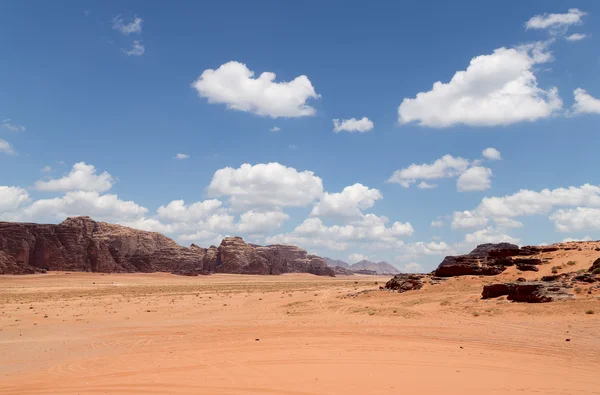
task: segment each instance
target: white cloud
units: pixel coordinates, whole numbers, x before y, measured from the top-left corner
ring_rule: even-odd
[[[470,126],[490,126],[507,125],[524,121],[533,121],[551,116],[554,112],[562,108],[562,102],[555,87],[547,90],[539,88],[534,72],[534,65],[552,60],[550,53],[545,51],[545,43],[536,43],[515,48],[499,48],[489,55],[481,55],[473,58],[465,71],[457,71],[449,83],[435,82],[431,91],[418,93],[415,98],[405,98],[398,109],[399,123],[404,124],[415,122],[421,126],[441,128],[462,124]]]
[[[288,215],[280,211],[261,211],[251,210],[240,215],[240,221],[237,228],[240,232],[253,233],[266,233],[271,232],[281,227],[284,221],[289,219]]]
[[[63,220],[69,216],[87,215],[97,220],[101,220],[111,222],[117,222],[131,220],[141,217],[147,213],[147,209],[138,205],[132,201],[122,201],[115,195],[101,195],[97,192],[93,191],[74,191],[67,192],[64,196],[50,199],[41,199],[34,202],[30,205],[15,211],[8,216],[11,220],[30,220],[38,222],[42,222],[49,219],[56,220]]]
[[[26,130],[25,126],[12,123],[11,124],[11,119],[5,119],[0,126],[2,128],[6,129],[10,131],[17,132],[21,131],[21,132]]]
[[[371,189],[359,183],[346,187],[339,193],[325,193],[321,199],[312,210],[310,215],[315,216],[345,218],[357,218],[363,215],[361,210],[373,207],[376,201],[382,199],[382,196],[378,189]]]
[[[139,17],[135,17],[131,22],[125,22],[121,15],[117,15],[113,20],[113,29],[119,31],[124,35],[128,35],[134,33],[141,33],[143,20]]]
[[[417,273],[421,271],[421,266],[419,263],[415,262],[410,262],[400,266],[400,268],[401,272],[406,273]]]
[[[492,173],[491,169],[479,166],[475,166],[469,168],[460,175],[457,181],[457,189],[459,192],[472,191],[482,191],[491,188],[491,181]]]
[[[492,147],[488,147],[490,148],[487,148],[482,151],[482,155],[485,159],[492,160],[500,160],[502,159],[500,151]]]
[[[568,13],[558,14],[551,14],[545,13],[540,15],[536,15],[528,20],[525,25],[527,29],[565,29],[573,25],[578,25],[582,23],[581,18],[587,14],[576,8],[568,9]]]
[[[600,186],[586,184],[580,187],[557,188],[552,190],[546,189],[539,191],[521,190],[511,195],[490,197],[483,198],[479,205],[473,211],[455,212],[453,215],[452,228],[458,228],[479,227],[487,225],[487,221],[493,219],[497,227],[504,228],[523,227],[521,222],[515,220],[516,217],[547,214],[556,206],[578,207],[574,210],[559,210],[550,217],[556,224],[557,228],[566,231],[570,229],[579,229],[578,226],[588,226],[595,221],[595,211],[587,208],[595,208],[600,209]],[[587,225],[574,225],[578,221]],[[583,218],[589,214],[589,219]]]
[[[145,47],[140,41],[136,40],[134,40],[130,49],[122,49],[122,50],[126,55],[131,56],[142,56],[145,52]]]
[[[22,188],[18,187],[10,186],[0,186],[0,217],[6,212],[12,211],[16,209],[20,206],[26,203],[30,200],[29,196],[26,190]]]
[[[175,159],[180,160],[182,160],[190,158],[190,155],[182,153],[178,153],[175,155]]]
[[[352,133],[357,132],[362,133],[371,131],[374,127],[374,123],[366,117],[361,118],[363,119],[358,120],[355,118],[341,120],[339,119],[333,119],[334,132],[337,133],[344,131]]]
[[[586,113],[593,114],[600,114],[600,100],[588,94],[587,91],[581,88],[576,88],[574,92],[575,103],[573,105],[572,112],[575,114],[582,114]]]
[[[11,155],[17,154],[16,153],[12,146],[6,141],[2,139],[0,139],[0,153],[5,153]]]
[[[74,191],[72,190],[104,192],[110,189],[114,182],[113,178],[107,171],[97,175],[94,165],[88,165],[84,162],[80,162],[75,164],[69,174],[59,179],[51,179],[47,181],[36,181],[34,188],[41,191]]]
[[[222,204],[219,200],[213,199],[196,202],[187,206],[183,200],[177,200],[171,201],[168,205],[159,207],[157,211],[158,218],[164,220],[174,222],[190,222],[202,220],[217,212],[218,209],[221,208]]]
[[[205,70],[201,75],[192,85],[197,91],[199,96],[207,98],[209,103],[219,103],[226,104],[229,109],[255,113],[261,116],[269,116],[273,118],[284,117],[296,117],[311,116],[317,113],[315,109],[306,104],[308,99],[316,99],[320,97],[315,91],[309,79],[304,74],[289,82],[275,82],[276,74],[271,72],[263,72],[258,78],[254,78],[254,72],[248,69],[246,65],[235,61],[231,61],[222,65],[217,70],[209,69]]]
[[[419,242],[403,244],[400,248],[402,254],[396,257],[394,261],[402,261],[413,260],[425,256],[446,256],[455,254],[456,252],[455,248],[442,241],[438,242],[431,241],[433,242]]]
[[[490,243],[494,243],[507,242],[517,244],[520,240],[503,233],[491,227],[487,227],[487,228],[475,231],[475,232],[465,235],[464,244],[471,246],[475,246],[481,244]]]
[[[565,38],[569,41],[579,41],[584,39],[588,37],[588,35],[587,34],[575,33]]]
[[[367,260],[369,259],[368,256],[358,253],[353,253],[348,256],[348,263],[353,264],[359,262],[363,260]]]
[[[444,222],[441,220],[435,220],[431,222],[430,226],[433,227],[439,228],[444,226]]]
[[[208,188],[208,194],[214,197],[228,196],[232,208],[236,209],[266,207],[299,207],[306,206],[312,203],[323,195],[323,184],[321,178],[315,176],[313,172],[307,171],[300,172],[293,168],[284,166],[278,163],[269,163],[256,165],[244,164],[237,169],[227,167],[216,171]]]
[[[550,215],[549,219],[554,222],[557,231],[562,232],[574,232],[584,230],[600,230],[600,209],[596,208],[582,207],[577,207],[573,209],[562,209],[558,210],[551,215]]]
[[[421,181],[417,186],[417,188],[422,189],[433,189],[437,187],[439,185],[435,184],[430,184],[424,181]]]
[[[41,172],[46,173],[51,172],[52,170],[51,166],[47,165],[45,166],[41,169]]]
[[[421,164],[423,165],[412,164],[408,167],[394,172],[388,181],[388,182],[397,183],[406,188],[420,179],[425,180],[438,179],[442,178],[455,177],[459,175],[466,170],[469,165],[469,161],[460,157],[456,158],[448,154],[430,164]]]
[[[453,229],[476,228],[486,226],[489,220],[485,217],[479,215],[471,211],[466,210],[462,212],[453,212],[453,218],[451,224],[451,228]]]
[[[399,237],[412,235],[414,231],[410,223],[395,222],[389,227],[385,226],[389,220],[385,217],[380,217],[373,214],[366,214],[362,219],[343,226],[338,225],[326,226],[320,218],[308,218],[291,232],[266,238],[268,243],[283,243],[294,244],[302,246],[321,247],[331,250],[345,251],[358,243],[365,243],[366,246],[376,248],[383,246],[387,248],[392,248],[404,245]]]
[[[270,131],[273,132],[278,132],[282,130],[279,127],[275,126],[271,128]]]

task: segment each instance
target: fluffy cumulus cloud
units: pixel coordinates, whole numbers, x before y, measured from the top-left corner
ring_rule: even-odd
[[[581,207],[577,207],[572,209],[562,209],[558,210],[551,215],[550,215],[549,219],[554,222],[556,230],[560,232],[573,232],[585,230],[600,230],[600,208]]]
[[[124,20],[124,19],[121,15],[117,15],[113,20],[113,29],[119,31],[124,35],[128,35],[134,33],[138,33],[138,34],[142,32],[142,25],[143,21],[140,17],[136,17],[132,20],[128,22]]]
[[[63,196],[50,199],[42,199],[34,201],[31,205],[26,206],[5,216],[11,220],[28,221],[60,221],[69,216],[87,215],[99,220],[114,222],[118,222],[137,219],[144,216],[148,210],[132,201],[125,201],[121,200],[115,195],[108,194],[102,195],[94,191],[72,191],[67,193]]]
[[[374,123],[366,117],[362,117],[364,118],[358,119],[354,118],[341,120],[339,119],[333,119],[334,131],[336,133],[344,131],[352,133],[355,132],[363,133],[371,131],[374,127]]]
[[[404,245],[400,237],[412,235],[414,231],[410,223],[395,222],[390,226],[386,226],[389,221],[386,217],[380,217],[373,214],[366,214],[363,218],[342,226],[338,225],[326,226],[320,218],[308,218],[291,232],[273,236],[266,239],[270,243],[286,243],[309,247],[320,247],[332,250],[344,251],[360,242],[369,247],[385,246],[391,248]]]
[[[486,228],[478,230],[472,233],[465,235],[464,242],[468,247],[469,249],[479,244],[507,242],[517,244],[520,240],[503,233],[491,227],[486,227]]]
[[[565,38],[569,41],[580,41],[588,37],[587,34],[576,33],[571,35]]]
[[[476,228],[486,226],[489,220],[488,219],[470,211],[466,210],[461,212],[454,212],[452,219],[451,226],[453,229]]]
[[[585,236],[582,238],[574,238],[568,237],[562,240],[562,242],[569,242],[586,241],[590,241],[593,239],[589,236]]]
[[[586,15],[586,13],[576,8],[572,8],[566,13],[547,13],[533,16],[525,23],[526,29],[557,29],[559,30],[568,28],[570,26],[582,24],[582,17]]]
[[[16,153],[11,144],[6,141],[2,139],[0,139],[0,153],[5,153],[10,155],[14,155]]]
[[[298,171],[293,168],[284,166],[278,163],[269,163],[256,165],[244,164],[236,169],[229,167],[216,171],[208,188],[208,194],[214,197],[224,196],[229,198],[229,202],[232,208],[237,209],[264,207],[299,207],[311,204],[323,195],[323,181],[311,171]]]
[[[459,192],[472,191],[482,191],[491,188],[491,181],[492,173],[491,169],[480,166],[473,166],[468,169],[462,173],[459,177],[457,181],[457,189]]]
[[[197,221],[205,219],[216,212],[222,205],[221,201],[214,199],[196,202],[187,206],[183,200],[178,200],[172,201],[165,206],[160,206],[157,211],[158,218],[165,221],[174,222]]]
[[[342,218],[357,218],[363,215],[362,210],[373,207],[376,201],[382,199],[381,193],[376,189],[371,189],[359,183],[350,186],[346,186],[340,193],[325,193],[321,199],[311,212],[311,216]]]
[[[283,222],[289,219],[289,216],[281,211],[261,211],[251,210],[240,215],[240,221],[237,227],[239,231],[251,234],[260,233],[268,233],[278,229],[282,226]]]
[[[395,171],[387,182],[397,183],[406,188],[413,184],[418,180],[428,180],[452,177],[456,177],[466,170],[470,164],[469,160],[459,157],[456,158],[448,154],[430,164],[412,164],[406,168]]]
[[[295,117],[312,116],[317,111],[306,103],[310,99],[316,99],[320,97],[316,92],[308,77],[303,74],[288,82],[275,82],[276,74],[271,72],[263,72],[258,78],[254,78],[254,72],[244,64],[235,61],[231,61],[222,65],[217,69],[206,69],[192,85],[200,97],[207,98],[209,103],[216,103],[225,104],[230,109],[254,113],[261,116],[268,116],[273,118],[284,117]]]
[[[26,130],[25,126],[14,123],[11,119],[4,119],[0,125],[0,128],[15,132],[22,132]]]
[[[545,189],[540,191],[522,190],[508,196],[485,197],[474,210],[453,213],[452,227],[456,229],[465,228],[474,228],[487,226],[489,220],[493,220],[498,227],[502,228],[521,227],[522,223],[514,218],[525,216],[542,215],[550,213],[554,207],[572,207],[574,210],[559,210],[550,216],[551,220],[555,222],[557,230],[566,231],[593,228],[595,209],[600,209],[600,186],[586,184],[580,187],[574,187],[550,189]],[[589,214],[589,220],[583,220]]]
[[[594,97],[587,93],[587,91],[581,88],[577,88],[574,92],[574,96],[575,102],[573,105],[572,112],[574,114],[600,114],[600,100]]]
[[[555,87],[545,90],[539,87],[534,71],[534,66],[551,60],[550,54],[546,52],[544,43],[535,43],[515,48],[500,48],[488,55],[481,55],[473,58],[466,70],[457,72],[447,84],[440,81],[434,83],[430,91],[418,93],[415,98],[405,98],[398,108],[399,120],[401,124],[415,123],[421,126],[441,128],[462,124],[472,126],[490,126],[507,125],[524,121],[533,121],[551,116],[554,112],[562,108],[562,102]]]
[[[485,159],[492,160],[500,160],[502,159],[501,154],[497,149],[492,147],[488,147],[482,151],[482,155]]]
[[[409,243],[400,246],[400,251],[402,254],[398,256],[393,260],[401,262],[414,260],[421,257],[438,256],[442,257],[444,256],[456,254],[456,249],[452,246],[442,241],[438,242],[433,241],[429,242],[421,242]]]
[[[7,212],[13,211],[30,200],[29,196],[26,190],[22,188],[18,187],[10,186],[0,186],[0,217]]]
[[[142,56],[145,52],[145,46],[138,40],[134,40],[130,48],[121,50],[128,56]]]
[[[75,164],[69,174],[59,179],[52,179],[45,181],[36,181],[34,188],[41,191],[87,191],[104,192],[109,190],[112,186],[114,182],[113,178],[107,171],[97,175],[95,166],[86,164],[85,162],[80,162]]]

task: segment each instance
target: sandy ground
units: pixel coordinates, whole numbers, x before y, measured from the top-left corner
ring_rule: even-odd
[[[501,299],[480,300],[481,286],[488,278],[453,278],[440,285],[426,285],[423,290],[399,294],[376,290],[390,277],[357,276],[353,277],[323,278],[307,275],[259,276],[219,275],[189,278],[164,274],[125,274],[52,273],[32,276],[0,276],[0,394],[425,394],[600,394],[600,297],[583,289],[576,300],[546,304],[516,304]],[[513,271],[503,277],[517,276]]]

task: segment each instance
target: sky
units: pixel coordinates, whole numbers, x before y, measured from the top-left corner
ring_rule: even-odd
[[[354,262],[364,259],[389,261],[403,271],[430,271],[447,255],[468,252],[478,244],[505,241],[525,245],[600,238],[600,135],[600,3],[596,1],[535,1],[505,2],[457,1],[383,2],[329,1],[282,2],[276,1],[178,2],[176,7],[164,2],[128,1],[25,1],[0,3],[0,220],[53,223],[78,215],[166,234],[182,244],[217,245],[224,236],[237,235],[256,244],[290,243],[319,255]]]

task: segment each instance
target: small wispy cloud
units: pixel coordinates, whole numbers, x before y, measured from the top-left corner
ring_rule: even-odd
[[[281,129],[279,127],[275,126],[271,128],[270,131],[273,132],[279,132]]]
[[[180,160],[182,160],[190,158],[190,155],[182,153],[178,153],[175,155],[175,159]]]
[[[48,165],[44,166],[41,170],[41,172],[46,173],[48,173],[52,171],[52,167]]]
[[[8,130],[15,132],[23,131],[27,130],[25,126],[16,124],[11,122],[11,119],[4,119],[2,122],[1,127]]]
[[[5,153],[11,155],[17,154],[16,153],[16,152],[10,144],[6,141],[2,139],[0,139],[0,153]]]
[[[135,17],[132,21],[127,23],[119,13],[113,20],[113,29],[118,31],[125,35],[128,35],[134,33],[141,33],[143,20],[139,17]]]
[[[575,33],[565,38],[569,41],[579,41],[584,39],[588,37],[588,35],[587,34]]]
[[[135,39],[130,49],[122,49],[122,50],[126,55],[131,56],[141,56],[145,53],[145,48],[143,44],[139,41]]]

